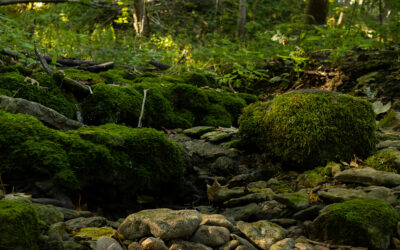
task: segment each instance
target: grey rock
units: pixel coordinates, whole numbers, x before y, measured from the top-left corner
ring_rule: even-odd
[[[390,187],[394,187],[400,185],[400,175],[395,173],[375,170],[375,169],[368,167],[364,168],[358,168],[348,169],[341,172],[334,176],[335,179],[341,182],[346,183],[355,183],[367,185],[383,186]]]
[[[133,242],[128,245],[128,250],[142,250],[142,248],[140,244],[141,243],[135,242]]]
[[[162,239],[172,239],[190,236],[198,227],[202,220],[201,216],[196,210],[174,210],[164,208],[156,209],[144,210],[134,214],[129,215],[122,223],[117,230],[127,239],[132,240],[151,234]]]
[[[254,223],[249,223],[242,221],[237,222],[237,226],[241,232],[255,244],[262,249],[268,249],[275,243],[285,238],[287,234],[287,230],[274,223],[264,220],[253,222]]]
[[[241,243],[237,240],[233,240],[229,241],[222,246],[217,249],[219,250],[233,250],[237,248],[240,244]]]
[[[232,231],[234,230],[234,225],[224,216],[220,214],[201,214],[202,218],[200,225],[204,225],[219,226],[224,227]]]
[[[251,243],[247,240],[235,234],[231,234],[231,238],[234,240],[240,241],[239,242],[242,246],[246,246],[248,249],[252,250],[256,250],[257,248]]]
[[[219,143],[223,142],[228,141],[236,134],[237,134],[238,130],[237,128],[219,128],[213,131],[209,132],[208,132],[202,135],[200,138],[213,143]]]
[[[48,225],[50,225],[55,223],[60,222],[64,220],[64,214],[58,210],[54,206],[50,205],[32,204],[31,206],[36,210],[38,214],[40,219],[46,223]]]
[[[186,129],[182,132],[187,136],[194,138],[200,138],[200,136],[206,133],[214,130],[215,128],[216,127],[206,126],[196,126],[198,127],[194,127],[187,129]]]
[[[6,194],[3,199],[6,200],[10,200],[21,201],[25,202],[29,204],[33,203],[32,202],[30,198],[25,196],[18,193],[13,193],[11,194]]]
[[[257,215],[258,220],[259,219],[265,219],[267,220],[275,218],[281,218],[288,211],[287,206],[274,200],[270,200],[272,201],[267,201],[260,203],[259,202],[260,210]]]
[[[172,240],[172,244],[169,249],[170,250],[212,250],[212,248],[200,243],[191,242],[187,241],[179,240],[174,240],[173,242]]]
[[[31,198],[31,201],[34,203],[36,203],[44,205],[52,205],[58,207],[63,207],[64,205],[65,204],[61,201],[56,199],[46,198]]]
[[[294,225],[298,224],[296,223],[298,222],[294,219],[286,218],[280,218],[276,219],[271,219],[270,222],[272,222],[284,227],[288,227]]]
[[[238,198],[234,198],[224,202],[223,205],[227,207],[231,207],[238,206],[245,204],[248,204],[254,202],[258,203],[259,202],[265,201],[270,198],[268,196],[268,195],[264,193],[252,193]]]
[[[201,225],[198,229],[194,234],[190,241],[192,241],[204,244],[205,245],[213,247],[220,246],[228,242],[230,238],[230,231],[226,228],[225,227],[213,226]]]
[[[320,211],[322,207],[317,205],[314,205],[299,211],[294,214],[293,217],[294,218],[297,220],[301,220],[303,221],[308,220],[312,220],[316,218],[319,214],[319,210]]]
[[[363,190],[355,189],[349,189],[337,187],[333,187],[326,190],[321,190],[318,192],[318,196],[323,200],[330,202],[341,202],[357,198],[360,198],[367,197],[367,195]]]
[[[38,103],[19,98],[14,98],[6,96],[0,96],[0,108],[8,112],[13,113],[19,113],[32,115],[44,123],[54,128],[65,131],[70,130],[76,129],[83,126],[83,124],[77,121],[68,118],[54,110],[44,106]]]
[[[363,189],[366,192],[367,196],[368,197],[375,198],[388,203],[392,205],[395,205],[397,202],[397,197],[391,189],[385,187],[375,186],[370,186]]]
[[[301,210],[307,208],[309,205],[309,196],[304,193],[298,192],[294,192],[296,193],[285,193],[277,194],[273,195],[273,199],[274,199],[283,204],[295,210]]]
[[[243,206],[231,208],[226,209],[222,214],[227,217],[237,221],[240,220],[247,220],[250,218],[255,218],[260,211],[261,210],[260,206],[255,203],[250,203],[250,204]]]
[[[215,192],[213,201],[216,203],[222,203],[229,200],[233,198],[237,198],[238,197],[243,196],[246,194],[245,187],[235,187],[230,189],[226,187],[222,187]]]
[[[123,250],[123,249],[119,243],[118,241],[113,238],[102,236],[96,242],[95,250]]]
[[[58,242],[67,240],[69,238],[68,235],[66,225],[64,222],[60,222],[50,225],[48,232],[49,240],[52,241],[58,241]]]
[[[69,220],[74,219],[80,217],[82,217],[78,211],[71,209],[60,207],[56,207],[56,209],[62,213],[63,213],[64,217],[65,220]]]
[[[216,174],[217,175],[226,175],[235,171],[239,163],[240,162],[235,161],[230,158],[225,156],[222,156],[217,158],[212,167],[212,172]]]
[[[236,156],[236,154],[234,150],[229,149],[222,147],[222,146],[211,143],[204,140],[189,140],[181,141],[183,140],[178,140],[177,142],[181,144],[185,150],[186,154],[187,152],[188,157],[193,157],[191,156],[196,155],[202,158],[207,159],[215,159],[221,156],[226,156],[232,158]],[[168,138],[175,140],[177,139],[177,137],[173,136]]]
[[[290,250],[295,247],[296,241],[292,238],[287,238],[282,240],[281,240],[273,244],[270,248],[270,250]]]
[[[311,244],[305,243],[296,243],[295,246],[296,249],[301,250],[315,250],[315,249]]]
[[[147,238],[143,241],[141,242],[141,246],[143,250],[168,250],[168,248],[165,244],[161,239],[152,237],[148,237],[150,238]]]
[[[377,149],[392,148],[400,149],[400,140],[386,140],[384,141],[380,141],[377,145]]]
[[[97,216],[96,217],[92,217],[88,218],[81,217],[69,220],[65,222],[67,227],[67,230],[71,232],[71,231],[75,231],[81,228],[90,227],[101,227],[106,225],[107,224],[107,220],[103,217]]]

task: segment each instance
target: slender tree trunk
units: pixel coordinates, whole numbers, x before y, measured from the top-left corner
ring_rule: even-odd
[[[346,9],[349,5],[350,4],[350,0],[344,0],[343,7],[344,8],[341,12],[338,20],[337,26],[340,27],[343,25],[343,22],[345,14]]]
[[[321,25],[326,24],[327,17],[329,8],[329,0],[308,0],[307,6],[306,9],[307,20],[306,20],[308,24]]]
[[[246,6],[246,0],[240,0],[239,9],[239,15],[237,25],[237,29],[236,36],[237,38],[241,38],[244,36],[245,32],[246,14],[247,13]]]
[[[379,23],[382,27],[383,21],[383,13],[382,4],[382,0],[379,0]]]
[[[149,23],[147,15],[145,1],[143,0],[134,0],[133,5],[133,14],[134,24],[133,24],[137,37],[148,36],[150,31],[149,27]]]

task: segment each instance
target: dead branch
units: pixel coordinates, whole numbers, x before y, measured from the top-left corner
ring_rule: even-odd
[[[315,241],[309,239],[305,239],[309,242],[313,244],[322,246],[330,248],[338,248],[351,249],[352,247],[353,246],[339,245],[335,245],[321,242]]]
[[[109,62],[108,62],[96,65],[91,66],[87,68],[88,71],[97,73],[98,72],[105,71],[113,68],[115,64],[114,63],[113,61]]]
[[[152,60],[148,63],[156,67],[157,69],[162,70],[166,70],[170,68],[171,68],[171,66],[163,63]]]
[[[50,67],[49,66],[46,60],[43,56],[36,47],[34,50],[36,55],[39,59],[39,60],[47,74],[48,74],[53,77],[54,73]]]

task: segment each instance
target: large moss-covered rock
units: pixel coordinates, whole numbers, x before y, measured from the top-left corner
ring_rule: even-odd
[[[87,97],[82,105],[82,110],[85,123],[92,125],[99,125],[109,123],[125,123],[133,126],[137,126],[140,113],[140,110],[143,97],[139,92],[132,88],[113,86],[102,84],[98,84],[93,87],[93,94]]]
[[[22,182],[26,184],[41,180],[53,179],[57,186],[69,190],[79,189],[87,196],[91,196],[92,201],[103,199],[108,200],[117,199],[122,202],[134,199],[137,192],[142,191],[150,191],[156,193],[164,192],[176,187],[184,170],[179,148],[177,144],[168,140],[163,133],[150,128],[136,129],[114,124],[105,125],[98,127],[83,127],[77,130],[66,132],[62,132],[48,128],[31,116],[18,114],[12,114],[0,111],[0,157],[2,161],[0,169],[3,178],[10,182]],[[100,191],[103,196],[97,196]]]
[[[365,101],[348,95],[325,91],[305,91],[289,93],[276,97],[272,102],[250,104],[245,110],[240,119],[240,134],[247,145],[254,145],[260,150],[266,152],[271,156],[292,166],[301,166],[309,168],[325,164],[329,161],[342,160],[350,160],[353,156],[366,157],[375,149],[376,140],[375,131],[375,116],[371,105]]]
[[[388,249],[391,237],[395,234],[397,224],[400,218],[396,210],[386,203],[372,198],[359,198],[356,199],[332,205],[322,211],[322,214],[315,219],[313,223],[315,230],[316,238],[333,243],[367,247],[370,249]]]
[[[0,203],[0,249],[30,249],[34,250],[39,249],[38,242],[41,224],[36,212],[29,204],[21,201],[10,201],[2,200]]]
[[[26,77],[17,72],[8,72],[6,73],[0,73],[0,94],[7,95],[13,97],[20,98],[39,103],[47,107],[55,110],[69,118],[73,118],[75,115],[75,105],[67,99],[62,93],[57,83],[49,76],[43,73],[36,73],[30,76],[37,84],[33,84],[28,81],[34,81],[30,80],[25,81]]]

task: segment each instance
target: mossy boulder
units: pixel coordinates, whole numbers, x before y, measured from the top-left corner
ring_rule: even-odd
[[[82,112],[85,124],[98,125],[109,123],[124,123],[133,126],[137,126],[143,97],[138,91],[132,88],[125,87],[111,86],[104,84],[96,84],[93,88],[93,94],[87,97],[82,104]]]
[[[395,209],[385,202],[370,198],[359,198],[348,201],[342,203],[334,204],[322,210],[322,212],[313,222],[316,238],[320,240],[336,244],[341,244],[366,247],[370,249],[388,249],[390,243],[391,237],[395,235],[397,224],[400,218]]]
[[[57,187],[69,191],[79,190],[86,195],[87,199],[93,202],[100,200],[116,200],[120,203],[135,200],[136,193],[145,192],[162,193],[177,187],[184,172],[184,167],[179,148],[177,144],[167,139],[163,133],[150,128],[136,129],[114,124],[110,124],[97,127],[83,127],[77,130],[66,132],[62,132],[48,128],[36,119],[28,115],[12,114],[0,111],[0,157],[2,161],[0,172],[3,178],[10,183],[20,182],[27,185],[36,181],[52,179]],[[97,196],[100,191],[103,196]]]
[[[17,201],[0,200],[0,249],[30,249],[34,250],[39,249],[38,242],[40,234],[40,230],[42,225],[35,210],[26,202]]]
[[[341,160],[348,161],[355,155],[362,158],[367,156],[375,150],[376,141],[375,130],[375,116],[371,104],[363,100],[349,95],[326,91],[305,91],[284,94],[269,102],[260,102],[249,105],[244,111],[240,119],[240,128],[239,132],[243,140],[250,146],[254,145],[259,150],[265,152],[274,159],[284,162],[286,166],[308,168],[324,165],[328,162]]]
[[[184,83],[192,85],[199,87],[205,87],[203,86],[214,87],[212,88],[217,87],[217,83],[214,77],[209,73],[197,71],[198,72],[186,72],[182,73],[181,77]]]
[[[7,73],[0,73],[0,93],[6,95],[13,97],[26,99],[30,101],[37,102],[45,106],[53,109],[69,118],[73,118],[75,115],[75,107],[73,103],[64,96],[56,82],[50,77],[43,73],[36,73],[31,76],[30,77],[38,82],[39,86],[24,81],[26,77],[17,72],[9,72]]]

